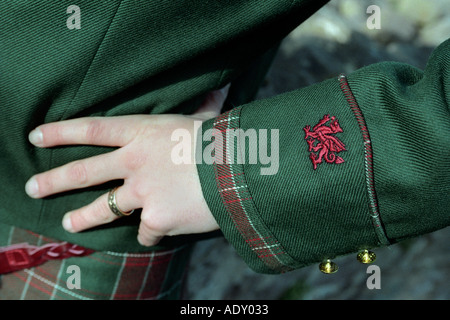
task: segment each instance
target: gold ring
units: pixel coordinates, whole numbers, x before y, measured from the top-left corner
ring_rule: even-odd
[[[127,212],[122,211],[118,206],[116,200],[116,192],[119,187],[116,187],[109,192],[108,197],[108,204],[110,209],[116,216],[120,217],[127,216],[131,215],[134,211],[134,210]]]

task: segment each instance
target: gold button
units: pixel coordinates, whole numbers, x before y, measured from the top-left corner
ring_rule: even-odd
[[[322,262],[319,266],[320,271],[326,274],[330,274],[334,273],[338,271],[338,267],[337,264],[328,259],[326,261]]]
[[[358,261],[364,264],[369,264],[375,261],[376,259],[376,255],[375,253],[368,250],[364,250],[364,251],[358,253],[357,258]]]

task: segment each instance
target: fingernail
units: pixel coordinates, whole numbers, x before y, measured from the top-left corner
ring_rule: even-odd
[[[70,216],[70,212],[69,212],[65,214],[63,218],[62,223],[64,229],[69,232],[74,232],[72,228],[72,224]]]
[[[41,146],[43,142],[43,135],[41,130],[37,128],[33,130],[30,133],[28,138],[31,143],[37,146]]]
[[[33,177],[29,179],[25,186],[25,190],[28,195],[33,198],[38,196],[39,191],[39,187],[37,181],[34,177]]]

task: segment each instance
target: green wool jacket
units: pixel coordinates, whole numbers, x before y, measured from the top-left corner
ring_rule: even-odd
[[[279,42],[291,31],[327,2],[315,0],[213,1],[112,0],[106,1],[27,1],[5,0],[0,2],[0,222],[94,249],[121,252],[140,252],[153,250],[139,245],[136,239],[139,214],[78,234],[67,233],[61,226],[62,214],[87,204],[108,191],[117,181],[91,188],[69,192],[38,200],[29,198],[24,191],[25,182],[33,175],[76,160],[106,152],[111,148],[87,146],[71,146],[42,149],[32,146],[27,140],[28,132],[43,123],[87,116],[113,116],[130,114],[193,113],[207,93],[231,83],[230,95],[222,115],[203,124],[197,156],[197,167],[205,198],[224,235],[251,268],[259,272],[273,273],[287,271],[329,258],[363,249],[383,246],[449,226],[450,152],[449,143],[450,41],[436,49],[425,70],[398,63],[387,62],[366,67],[353,73],[268,99],[252,101]],[[201,235],[165,238],[158,247],[170,246],[197,240]]]

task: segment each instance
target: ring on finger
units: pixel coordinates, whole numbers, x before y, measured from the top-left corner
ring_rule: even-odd
[[[116,192],[119,188],[120,187],[116,187],[111,190],[110,191],[108,195],[108,205],[110,209],[116,216],[120,217],[132,215],[131,214],[135,211],[133,210],[126,212],[122,211],[119,207],[117,203],[116,196]]]

